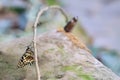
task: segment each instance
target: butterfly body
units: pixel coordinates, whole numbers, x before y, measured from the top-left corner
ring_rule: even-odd
[[[28,47],[25,52],[20,59],[18,63],[17,67],[20,68],[24,67],[26,65],[30,64],[30,65],[34,63],[35,59],[34,61],[34,52],[30,49],[32,48]]]

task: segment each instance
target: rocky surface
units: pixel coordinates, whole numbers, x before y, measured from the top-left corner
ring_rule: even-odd
[[[42,75],[41,78],[43,80],[120,80],[120,78],[116,75],[109,69],[102,64],[92,56],[88,50],[86,50],[86,47],[82,45],[80,45],[84,43],[80,42],[78,43],[81,43],[78,47],[71,38],[71,35],[73,38],[73,35],[69,34],[69,36],[66,36],[66,34],[64,32],[55,30],[39,35],[37,38],[37,47],[39,58],[38,56],[41,75]],[[34,65],[30,66],[29,65],[22,68],[17,69],[17,64],[20,58],[25,51],[25,50],[32,40],[31,36],[26,38],[23,38],[14,40],[10,42],[2,43],[0,45],[1,45],[0,48],[1,53],[0,54],[0,80],[35,80],[36,78],[35,66]]]

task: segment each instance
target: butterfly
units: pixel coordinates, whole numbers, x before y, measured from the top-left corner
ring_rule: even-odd
[[[25,52],[20,59],[17,66],[19,68],[25,67],[23,66],[30,64],[31,65],[35,62],[34,55],[34,51],[32,51],[32,49],[28,46]]]
[[[72,20],[71,20],[66,24],[64,28],[65,32],[71,32],[71,31],[75,25],[78,20],[78,17],[73,17]]]

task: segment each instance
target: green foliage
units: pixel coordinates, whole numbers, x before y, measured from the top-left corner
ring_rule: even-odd
[[[26,9],[19,7],[10,7],[9,10],[14,12],[18,14],[20,14],[26,11],[24,10]]]
[[[82,78],[82,80],[95,80],[92,76],[83,72],[81,66],[74,65],[72,66],[66,66],[61,69],[64,71],[71,71],[75,73],[79,78]],[[72,80],[74,80],[73,78]]]
[[[46,3],[49,5],[54,5],[58,4],[56,0],[46,0]]]

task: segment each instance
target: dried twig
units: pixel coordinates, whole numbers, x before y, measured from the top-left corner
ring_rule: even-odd
[[[33,38],[34,36],[33,40],[33,44],[35,57],[35,63],[36,67],[37,75],[38,80],[40,80],[40,75],[41,77],[40,72],[40,71],[38,63],[37,52],[36,39],[36,35],[37,31],[36,33],[37,29],[35,25],[33,28],[33,36],[34,34]]]
[[[40,16],[46,11],[50,9],[56,9],[60,11],[61,11],[61,12],[64,16],[66,20],[66,22],[68,22],[68,18],[66,13],[65,12],[61,7],[57,6],[52,6],[44,8],[43,9],[39,11],[35,22],[33,28],[33,44],[35,56],[35,63],[36,67],[37,75],[38,80],[40,80],[41,75],[40,72],[39,66],[38,63],[37,52],[36,39],[37,29],[37,25],[39,21]]]

